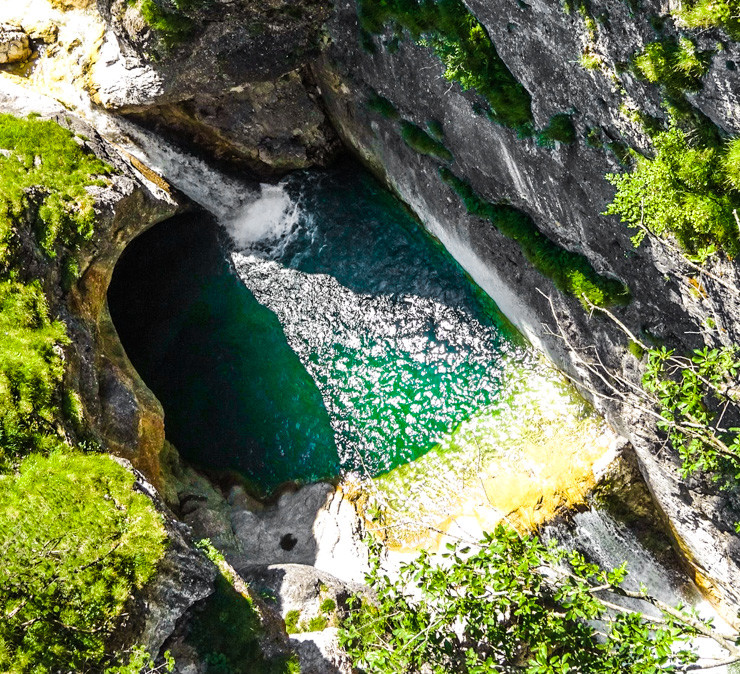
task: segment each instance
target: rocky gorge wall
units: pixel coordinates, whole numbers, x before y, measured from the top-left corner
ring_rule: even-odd
[[[698,275],[676,251],[653,240],[636,249],[629,240],[633,232],[615,218],[600,215],[615,193],[603,175],[624,170],[608,143],[618,142],[640,149],[646,147],[645,131],[629,117],[635,101],[650,114],[665,120],[658,88],[639,80],[621,65],[657,35],[649,19],[665,13],[658,3],[643,2],[635,13],[623,2],[591,2],[589,13],[602,18],[595,35],[589,34],[584,15],[555,2],[468,1],[465,6],[483,24],[505,65],[530,94],[535,127],[543,130],[554,115],[569,113],[575,128],[574,142],[539,143],[493,121],[480,111],[481,97],[444,78],[444,67],[431,48],[389,29],[377,37],[361,33],[357,6],[353,0],[338,0],[329,28],[331,44],[313,68],[329,116],[344,142],[400,196],[526,336],[582,387],[620,432],[632,441],[644,476],[697,580],[715,600],[737,606],[740,557],[732,523],[738,519],[737,499],[696,478],[682,478],[677,456],[663,449],[654,433],[652,419],[605,399],[601,381],[583,365],[584,358],[639,385],[641,364],[628,350],[628,337],[615,323],[597,312],[586,311],[577,299],[561,292],[528,262],[517,243],[498,232],[489,221],[469,214],[458,195],[440,179],[439,168],[442,163],[486,201],[509,204],[529,215],[544,234],[565,249],[585,255],[598,273],[627,283],[632,301],[611,311],[637,336],[649,336],[684,353],[705,344],[737,343],[740,331],[737,263],[716,257],[710,267],[730,288]],[[737,131],[740,120],[738,77],[733,67],[739,47],[715,29],[694,35],[701,48],[714,51],[702,90],[688,98],[727,133]],[[430,120],[442,125],[442,142],[453,157],[435,157],[415,151],[399,132],[399,120],[425,128]],[[579,64],[585,49],[598,53],[602,66],[594,70]],[[593,128],[603,140],[599,148],[585,140]],[[371,101],[386,98],[386,115]],[[717,318],[717,329],[707,329],[706,316]],[[726,46],[716,52],[718,39]],[[562,330],[568,343],[555,334]]]
[[[641,363],[627,350],[628,340],[616,324],[561,292],[529,263],[518,246],[485,220],[469,215],[456,193],[440,180],[438,168],[443,163],[488,201],[504,201],[529,214],[548,237],[567,250],[583,253],[598,273],[628,283],[632,302],[612,310],[637,335],[652,335],[683,351],[708,342],[740,342],[739,297],[707,277],[691,283],[696,274],[676,252],[650,241],[635,251],[627,228],[614,219],[599,215],[614,194],[603,175],[622,168],[615,153],[585,143],[585,134],[597,128],[604,145],[616,141],[644,149],[648,142],[641,128],[623,111],[636,101],[653,116],[663,117],[659,91],[616,67],[656,36],[648,17],[662,13],[657,3],[645,3],[636,14],[618,0],[593,3],[592,13],[609,17],[591,37],[583,16],[554,2],[470,1],[465,6],[482,22],[511,74],[530,92],[535,126],[542,130],[556,114],[569,113],[575,125],[576,142],[543,145],[491,120],[480,112],[478,95],[444,79],[441,62],[428,47],[388,34],[363,41],[353,0],[334,3],[220,2],[187,10],[188,30],[175,42],[143,21],[140,3],[100,0],[97,13],[89,2],[65,2],[61,29],[49,32],[37,13],[31,37],[37,65],[23,77],[41,87],[57,81],[55,95],[69,103],[77,99],[53,77],[60,64],[73,63],[74,86],[107,108],[129,116],[197,150],[266,177],[326,162],[337,152],[337,133],[410,207],[526,336],[587,391],[636,450],[642,473],[700,584],[718,600],[739,604],[740,556],[732,523],[740,518],[740,507],[732,497],[699,480],[681,478],[677,458],[660,447],[649,419],[598,397],[599,383],[580,361],[595,352],[608,369],[638,382]],[[130,459],[176,504],[179,486],[160,480],[165,445],[161,406],[129,365],[106,311],[105,292],[117,257],[133,236],[177,211],[177,196],[168,195],[133,166],[122,167],[116,195],[101,195],[98,235],[83,251],[80,283],[62,296],[58,269],[47,276],[55,311],[67,321],[75,346],[70,355],[86,407],[105,446]],[[738,132],[737,75],[729,66],[740,54],[736,44],[714,30],[695,34],[702,50],[724,40],[724,52],[715,52],[701,92],[689,99],[727,132]],[[399,134],[399,124],[367,106],[376,93],[391,101],[401,118],[423,128],[432,119],[441,124],[444,144],[454,158],[443,162],[413,150]],[[738,265],[716,258],[712,270],[737,287]],[[92,22],[97,32],[77,45],[72,18]],[[593,70],[578,65],[585,47],[599,53],[605,68]],[[2,107],[19,112],[20,94],[7,93]],[[557,337],[550,300],[570,346]],[[718,317],[719,330],[709,330],[703,319],[708,314]],[[156,5],[171,14],[176,4],[163,0]],[[0,10],[23,15],[23,5]],[[103,156],[113,157],[103,143],[97,145]]]

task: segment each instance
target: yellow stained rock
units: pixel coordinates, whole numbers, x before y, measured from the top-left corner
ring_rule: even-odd
[[[526,382],[501,409],[482,414],[460,425],[445,442],[416,461],[398,468],[374,480],[361,509],[369,527],[393,550],[408,552],[419,549],[437,550],[447,542],[460,539],[474,541],[504,520],[522,532],[533,531],[559,514],[583,505],[597,482],[596,468],[616,455],[617,437],[598,417],[586,411],[583,403],[549,371],[545,376],[525,376]]]
[[[20,25],[31,38],[47,45],[31,62],[31,66],[24,74],[27,81],[35,90],[59,100],[70,107],[74,107],[94,89],[90,74],[93,66],[97,61],[105,32],[105,25],[96,8],[94,0],[16,0],[12,2],[0,2],[0,22]]]

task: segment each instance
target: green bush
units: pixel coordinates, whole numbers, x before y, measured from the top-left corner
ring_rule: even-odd
[[[422,154],[440,159],[444,161],[451,162],[454,158],[450,151],[440,142],[433,138],[421,128],[410,122],[405,120],[401,122],[401,135],[406,144],[416,151]]]
[[[702,79],[708,67],[707,54],[697,51],[695,44],[688,38],[682,37],[678,40],[665,40],[653,42],[646,45],[642,51],[633,56],[632,65],[635,73],[653,84],[663,84],[668,90],[677,91],[698,91],[702,85]]]
[[[632,172],[619,175],[611,174],[606,178],[618,189],[605,214],[618,215],[627,225],[638,229],[634,242],[638,246],[644,235],[643,227],[658,236],[673,235],[688,253],[702,257],[721,247],[732,258],[740,252],[740,235],[734,211],[740,207],[740,193],[735,186],[739,149],[736,141],[719,147],[690,142],[686,133],[676,126],[653,137],[655,155],[652,159],[638,156]]]
[[[740,39],[740,2],[736,0],[682,0],[676,9],[672,10],[673,16],[691,28],[700,28],[721,27],[725,29],[729,36],[736,40]]]
[[[165,535],[161,519],[146,496],[133,492],[134,475],[107,456],[55,451],[50,457],[30,456],[22,462],[19,473],[0,477],[0,613],[0,670],[19,672],[88,671],[98,667],[105,659],[105,642],[118,623],[125,605],[134,590],[140,588],[152,577],[165,549]]]
[[[442,167],[439,172],[441,177],[461,198],[469,213],[488,220],[504,235],[517,242],[526,258],[538,271],[551,280],[559,290],[577,297],[583,303],[584,297],[597,306],[625,304],[630,300],[629,290],[622,282],[599,275],[585,256],[566,250],[545,236],[528,215],[510,206],[490,203],[479,197],[468,183],[456,177],[449,169]]]
[[[47,305],[39,282],[26,285],[13,281],[0,281],[0,404],[0,470],[5,469],[17,458],[33,451],[47,451],[60,445],[61,439],[54,428],[59,416],[60,389],[64,369],[58,346],[68,342],[63,324],[49,320]]]
[[[95,216],[93,199],[85,188],[94,185],[103,184],[99,177],[111,172],[111,167],[82,149],[71,133],[54,122],[34,119],[21,119],[10,115],[0,114],[0,149],[5,150],[7,155],[0,155],[0,268],[7,267],[11,236],[14,228],[32,205],[38,209],[36,231],[38,242],[46,254],[53,258],[57,241],[71,246],[92,237]]]
[[[477,544],[449,543],[441,563],[425,552],[401,566],[395,581],[381,571],[377,551],[371,558],[371,570],[365,579],[375,593],[372,603],[357,595],[349,599],[350,611],[342,623],[338,639],[356,668],[367,674],[430,672],[464,672],[472,674],[495,672],[521,672],[525,674],[608,673],[628,674],[689,671],[698,657],[688,640],[697,633],[697,619],[690,613],[661,605],[644,591],[630,593],[632,602],[624,600],[629,590],[623,586],[627,573],[626,564],[608,571],[586,561],[581,554],[540,542],[535,536],[522,535],[508,526],[500,525]],[[655,602],[662,607],[657,617],[641,615],[640,609]]]
[[[539,133],[537,139],[539,144],[545,146],[552,146],[555,141],[565,144],[572,144],[576,138],[576,132],[570,115],[566,113],[560,113],[552,117],[548,126],[543,131]]]
[[[528,128],[532,125],[531,97],[524,87],[515,79],[499,56],[486,30],[470,12],[461,0],[358,0],[358,10],[362,33],[366,35],[382,33],[387,24],[408,32],[413,40],[432,49],[445,67],[445,78],[459,83],[464,90],[475,89],[489,104],[491,117],[503,125],[514,128]]]

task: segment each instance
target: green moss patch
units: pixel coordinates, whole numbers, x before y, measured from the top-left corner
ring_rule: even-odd
[[[435,139],[420,127],[408,121],[402,121],[401,126],[401,136],[407,145],[416,151],[422,154],[440,159],[447,162],[453,161],[453,154],[439,141]]]
[[[560,113],[553,116],[548,125],[537,137],[538,144],[545,146],[553,146],[555,142],[566,144],[572,144],[576,138],[576,132],[570,115],[566,113]]]
[[[9,468],[21,457],[33,451],[48,451],[63,444],[54,427],[59,415],[60,392],[64,368],[58,346],[68,342],[62,323],[50,320],[46,302],[39,283],[26,285],[13,281],[0,281],[0,406],[0,470]]]
[[[526,258],[538,271],[551,280],[559,290],[576,297],[583,302],[584,297],[597,306],[603,306],[627,303],[630,298],[629,289],[621,282],[598,274],[585,256],[564,249],[543,234],[528,215],[510,206],[490,203],[481,198],[468,183],[455,176],[450,170],[443,167],[439,169],[441,179],[458,194],[470,214],[489,220],[502,234],[517,242]]]
[[[61,245],[74,249],[92,236],[95,221],[94,200],[85,188],[102,184],[111,167],[85,151],[71,133],[53,122],[0,115],[0,338],[0,608],[0,672],[99,672],[118,659],[105,648],[111,635],[119,625],[127,602],[153,575],[165,549],[165,530],[148,497],[133,492],[134,475],[106,455],[74,451],[69,435],[84,431],[82,398],[72,386],[63,387],[65,368],[62,347],[68,343],[64,324],[52,318],[40,280],[29,279],[32,269],[21,267],[19,240],[35,240],[49,259],[57,256]],[[59,264],[68,283],[80,273],[69,249]],[[137,648],[131,662],[148,662],[149,656]],[[123,653],[119,662],[131,659]]]
[[[160,516],[154,511],[148,498],[133,491],[134,475],[107,456],[57,452],[49,457],[31,456],[22,463],[19,473],[0,477],[0,546],[3,562],[0,566],[0,611],[4,617],[0,622],[0,670],[14,672],[93,671],[106,660],[105,642],[115,628],[132,591],[142,587],[153,575],[165,548],[165,535]]]
[[[106,183],[101,178],[113,169],[93,155],[85,152],[72,134],[54,122],[29,118],[23,119],[2,113],[0,117],[0,232],[0,267],[7,266],[14,224],[30,210],[37,211],[35,227],[37,239],[42,250],[51,257],[55,256],[55,247],[58,242],[68,245],[76,245],[92,236],[95,217],[93,198],[85,188]]]
[[[167,49],[171,49],[187,40],[193,33],[195,29],[195,21],[185,13],[205,8],[212,4],[212,0],[173,0],[174,10],[170,11],[163,9],[153,0],[128,0],[129,5],[138,7],[140,13],[146,23],[160,38]]]
[[[690,28],[701,28],[722,27],[734,41],[740,39],[740,2],[736,0],[683,0],[672,12],[673,16]]]
[[[397,109],[390,100],[380,95],[376,92],[372,92],[367,101],[367,108],[378,113],[387,119],[392,120],[398,120],[400,115]]]

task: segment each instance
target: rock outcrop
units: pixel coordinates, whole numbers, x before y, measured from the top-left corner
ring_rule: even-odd
[[[73,254],[79,270],[78,279],[65,291],[63,255],[51,258],[43,254],[30,242],[23,243],[23,269],[35,277],[44,279],[44,288],[49,299],[51,312],[65,323],[71,342],[64,352],[68,365],[66,386],[80,393],[90,440],[129,460],[157,487],[161,486],[159,455],[164,445],[164,426],[161,406],[149,389],[145,386],[126,356],[108,314],[106,293],[116,260],[129,242],[149,227],[173,215],[182,206],[178,197],[151,183],[119,152],[100,137],[94,129],[78,118],[71,115],[56,101],[33,93],[7,79],[0,79],[0,111],[18,115],[34,113],[57,122],[75,133],[82,144],[116,169],[107,185],[89,188],[95,199],[96,225],[93,238]],[[75,437],[75,429],[69,429],[70,436]]]
[[[510,204],[531,216],[544,234],[567,250],[585,254],[599,274],[626,281],[633,301],[614,312],[636,335],[647,335],[683,352],[702,345],[740,342],[740,295],[706,277],[696,282],[696,272],[671,248],[652,241],[635,250],[628,229],[614,218],[600,216],[613,193],[603,174],[623,170],[608,144],[618,141],[643,149],[647,139],[629,114],[630,101],[638,100],[647,113],[664,117],[658,89],[634,77],[623,65],[634,52],[656,37],[649,16],[661,14],[657,3],[644,3],[635,17],[626,3],[608,0],[590,3],[590,13],[604,18],[592,38],[580,12],[565,12],[559,3],[509,1],[493,3],[471,0],[465,5],[484,26],[509,70],[531,95],[534,125],[541,130],[555,114],[569,113],[575,126],[574,143],[538,144],[535,137],[520,138],[516,131],[491,121],[481,110],[481,97],[444,78],[444,67],[431,49],[389,29],[383,36],[361,38],[354,0],[338,0],[329,28],[332,43],[314,71],[331,120],[344,141],[401,197],[524,334],[593,397],[620,433],[632,440],[644,476],[697,580],[717,600],[740,601],[740,558],[732,523],[740,518],[737,500],[698,480],[681,477],[677,456],[659,449],[650,419],[603,399],[599,380],[582,365],[583,352],[594,349],[606,370],[639,384],[640,362],[627,350],[628,340],[617,324],[600,314],[585,311],[577,299],[564,295],[528,262],[518,245],[497,231],[489,221],[469,215],[459,196],[439,179],[439,160],[414,150],[401,138],[397,118],[374,111],[367,103],[378,94],[388,100],[399,116],[423,128],[432,120],[441,126],[444,145],[454,157],[449,167],[485,200]],[[738,47],[713,30],[694,35],[699,47],[714,53],[702,92],[689,96],[692,103],[728,132],[738,131],[738,74],[726,64],[735,62]],[[736,288],[740,277],[737,263],[716,259],[711,270]],[[579,56],[592,40],[605,66],[595,70],[579,66]],[[598,148],[584,139],[593,128],[602,140]],[[718,329],[708,329],[705,316],[717,316]],[[719,39],[726,51],[714,50]]]
[[[28,35],[20,28],[6,24],[0,24],[0,65],[26,61],[32,54]]]
[[[324,44],[323,24],[330,14],[326,0],[254,2],[250,0],[213,3],[190,3],[187,11],[179,10],[170,2],[147,3],[174,25],[182,26],[176,35],[151,17],[144,4],[117,0],[99,3],[109,29],[93,72],[94,97],[97,101],[202,150],[264,176],[279,175],[289,170],[324,164],[338,151],[337,139],[318,102],[318,91],[308,78],[307,63],[318,54]]]

